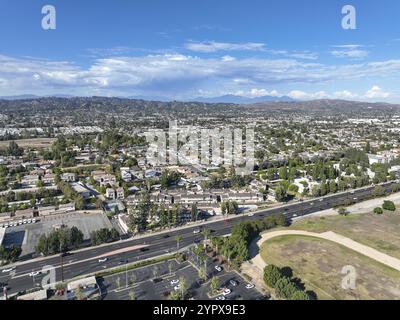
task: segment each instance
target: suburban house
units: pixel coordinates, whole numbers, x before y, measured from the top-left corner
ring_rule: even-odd
[[[197,194],[184,194],[178,195],[176,196],[174,201],[175,203],[188,204],[209,204],[216,203],[218,202],[217,198],[218,197],[213,194],[209,193],[201,193]]]
[[[221,195],[221,200],[222,202],[227,201],[234,201],[238,203],[238,204],[259,203],[264,201],[264,195],[260,193],[249,193],[251,192],[245,193],[234,193],[230,192],[223,195]]]
[[[49,184],[54,184],[55,182],[55,175],[53,174],[46,174],[40,179],[44,182],[42,183]]]
[[[76,174],[74,173],[63,173],[61,177],[61,180],[65,182],[75,182],[76,180]]]
[[[106,190],[106,194],[105,194],[108,199],[114,199],[112,200],[116,199],[116,197],[115,190],[111,188],[107,188]]]
[[[125,193],[124,188],[120,187],[116,189],[116,198],[120,200],[126,199],[125,198]]]
[[[13,219],[22,219],[31,218],[35,215],[34,214],[33,208],[28,208],[30,209],[19,210],[15,211],[14,216],[13,214]]]
[[[28,186],[36,186],[36,185],[39,181],[39,175],[27,175],[21,178],[21,184]]]

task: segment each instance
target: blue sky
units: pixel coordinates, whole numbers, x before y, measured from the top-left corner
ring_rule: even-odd
[[[55,0],[2,0],[0,4],[0,96],[31,93],[41,95],[55,94],[164,97],[171,99],[188,99],[201,96],[208,97],[232,94],[254,97],[265,95],[288,95],[297,99],[337,98],[372,101],[400,102],[399,76],[400,72],[400,2],[396,0],[245,0],[197,0],[144,0],[140,1],[116,0],[59,1]],[[41,27],[41,8],[48,3],[56,8],[57,29],[44,31]],[[357,30],[345,30],[341,27],[342,7],[347,4],[354,5],[357,13]]]

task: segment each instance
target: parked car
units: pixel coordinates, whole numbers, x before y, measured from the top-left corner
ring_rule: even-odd
[[[216,300],[226,300],[225,296],[221,295],[223,296],[219,296],[214,299]]]
[[[170,284],[171,282],[171,285],[175,285],[179,284],[179,279],[173,279],[175,280],[171,280]]]
[[[225,296],[230,294],[233,292],[229,289],[227,288],[223,290],[222,294]]]
[[[229,282],[233,287],[234,285],[234,287],[238,285],[238,282],[235,280],[231,279]]]
[[[215,265],[215,269],[219,272],[220,272],[222,271],[222,267],[217,265],[216,267]]]
[[[255,287],[254,284],[250,283],[249,282],[246,286],[246,289],[251,289]]]

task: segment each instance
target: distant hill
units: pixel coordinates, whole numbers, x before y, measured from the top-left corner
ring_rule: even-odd
[[[268,102],[291,102],[295,101],[291,98],[287,96],[278,97],[268,96],[264,96],[252,98],[234,95],[225,95],[223,96],[208,98],[200,97],[192,99],[191,101],[209,103],[222,103],[245,104],[250,104]]]
[[[35,99],[40,98],[39,96],[28,94],[24,94],[26,95],[7,96],[0,96],[0,99],[3,100],[22,100]]]
[[[267,108],[276,109],[292,110],[303,111],[317,111],[326,112],[326,111],[335,112],[336,111],[342,113],[362,111],[369,111],[367,110],[377,111],[381,110],[388,111],[394,110],[398,111],[400,109],[400,105],[392,104],[381,102],[375,103],[371,103],[359,101],[340,100],[328,99],[319,99],[321,100],[302,101],[298,101],[290,103],[285,102],[265,103],[253,104],[251,107],[259,109],[269,109]]]
[[[243,102],[239,103],[227,102],[183,101],[152,101],[141,99],[132,99],[111,97],[41,97],[30,98],[30,95],[15,97],[8,97],[8,99],[0,99],[0,109],[2,113],[6,113],[25,112],[25,114],[34,114],[38,112],[62,112],[69,115],[72,111],[82,111],[90,114],[100,112],[122,113],[127,112],[153,113],[161,116],[173,113],[182,114],[188,113],[203,114],[218,112],[222,112],[228,114],[236,114],[239,112],[256,112],[254,113],[286,112],[317,113],[335,115],[351,114],[351,116],[356,116],[362,113],[368,113],[378,117],[380,112],[400,112],[400,105],[384,103],[370,103],[357,101],[335,100],[289,101],[265,101],[251,100],[252,103]],[[232,96],[232,101],[236,101]],[[221,99],[227,101],[229,99]]]
[[[7,96],[0,96],[0,100],[29,100],[38,99],[43,97],[47,97],[66,98],[70,98],[75,96],[71,95],[65,94],[60,94],[49,96],[41,96],[30,94],[23,94],[25,95]]]

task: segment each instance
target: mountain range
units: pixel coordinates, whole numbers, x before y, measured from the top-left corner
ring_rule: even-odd
[[[242,96],[234,95],[222,95],[224,96],[212,97],[211,98],[205,97],[199,97],[192,99],[187,99],[183,100],[177,99],[177,101],[188,102],[216,103],[244,104],[251,104],[267,102],[291,102],[296,101],[291,98],[287,96],[276,97],[272,96],[265,96],[250,98]],[[41,96],[29,94],[24,95],[8,96],[0,97],[0,99],[5,100],[20,100],[37,99],[45,97],[68,98],[72,98],[72,95],[63,94],[59,94],[51,96]],[[128,97],[119,97],[123,98],[139,100],[155,101],[168,102],[172,100],[166,97],[156,96],[130,96]]]

